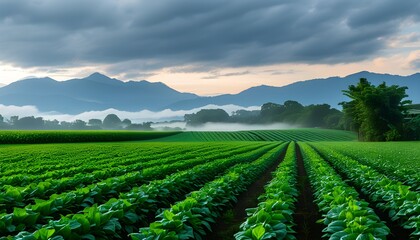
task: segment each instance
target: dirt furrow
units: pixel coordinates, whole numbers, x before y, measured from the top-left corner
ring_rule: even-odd
[[[296,144],[296,152],[298,168],[298,178],[297,187],[299,191],[294,218],[296,225],[294,229],[297,233],[296,235],[297,239],[301,240],[310,239],[321,239],[322,233],[323,225],[315,222],[321,218],[317,205],[314,202],[312,187],[309,183],[308,177],[305,169],[301,152],[298,144]]]
[[[216,220],[216,223],[212,227],[212,232],[208,233],[205,237],[205,239],[214,240],[222,240],[235,239],[233,235],[239,231],[239,227],[245,220],[247,216],[245,210],[248,208],[253,208],[257,206],[258,202],[258,196],[264,193],[264,186],[273,178],[272,174],[276,169],[280,163],[284,158],[287,148],[285,148],[283,152],[272,166],[256,181],[248,187],[246,191],[241,194],[237,197],[238,201],[231,209],[227,210],[223,216]]]

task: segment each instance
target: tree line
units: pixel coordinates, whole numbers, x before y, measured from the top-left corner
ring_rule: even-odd
[[[78,119],[72,122],[53,120],[46,120],[41,117],[28,116],[20,118],[19,116],[12,116],[7,120],[0,114],[0,129],[10,129],[33,130],[41,130],[45,129],[56,130],[88,130],[111,129],[118,130],[116,129],[137,130],[152,130],[151,126],[151,122],[147,122],[139,124],[133,123],[129,119],[125,119],[121,120],[116,114],[108,114],[103,120],[99,119],[90,119],[86,122]]]
[[[198,126],[210,122],[238,123],[255,124],[284,123],[291,124],[298,127],[314,127],[347,130],[357,132],[360,141],[388,141],[411,140],[420,140],[420,114],[415,115],[409,114],[408,110],[416,105],[410,105],[411,101],[405,100],[408,96],[406,93],[407,87],[401,87],[396,85],[388,86],[384,83],[377,86],[372,85],[366,78],[361,78],[357,85],[350,85],[347,90],[342,91],[344,95],[350,98],[350,101],[340,103],[343,107],[343,111],[340,111],[327,104],[321,104],[305,106],[296,101],[288,100],[282,104],[274,103],[266,103],[262,105],[260,110],[251,111],[241,110],[235,111],[230,115],[222,109],[204,109],[192,114],[187,114],[183,117],[189,126]]]
[[[298,127],[339,128],[343,124],[341,121],[343,113],[327,104],[320,104],[305,106],[296,101],[289,100],[281,104],[269,102],[262,105],[260,110],[249,111],[245,110],[239,110],[234,112],[230,115],[225,111],[221,109],[203,109],[196,113],[190,114],[186,114],[184,118],[188,126],[198,126],[210,122],[238,123],[249,124],[261,124],[286,123]]]

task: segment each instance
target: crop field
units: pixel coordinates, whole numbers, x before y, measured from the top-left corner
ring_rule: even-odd
[[[61,131],[53,130],[34,130],[36,131],[28,130],[24,131],[20,130],[0,130],[0,144],[6,144],[47,143],[61,143],[84,142],[105,142],[124,141],[147,140],[164,137],[176,134],[180,133],[179,132],[137,131],[126,131],[98,130],[59,130]]]
[[[289,130],[265,130],[247,131],[225,132],[185,132],[158,139],[156,141],[312,141],[356,141],[357,137],[354,133],[345,131],[320,129],[291,129]]]
[[[52,239],[288,239],[420,239],[420,193],[419,188],[420,142],[372,143],[356,143],[354,133],[316,129],[296,130],[221,132],[185,132],[150,140],[102,142],[71,143],[15,144],[0,145],[0,239],[26,239],[31,240]]]

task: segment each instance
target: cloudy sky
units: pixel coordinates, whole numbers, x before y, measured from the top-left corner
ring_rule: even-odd
[[[420,0],[351,0],[232,0],[228,1],[166,0],[153,1],[141,0],[30,0],[24,1],[0,0],[0,84],[6,84],[30,76],[49,76],[59,80],[86,76],[96,71],[123,80],[138,80],[161,81],[178,90],[207,95],[222,93],[235,93],[251,86],[264,84],[279,86],[300,80],[332,76],[343,76],[363,70],[376,72],[409,75],[420,71]]]

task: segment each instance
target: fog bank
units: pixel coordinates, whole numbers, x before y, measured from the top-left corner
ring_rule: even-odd
[[[177,122],[173,123],[160,123],[151,125],[153,128],[162,129],[165,127],[169,127],[173,128],[177,127],[183,129],[187,131],[236,131],[257,130],[273,130],[288,129],[299,128],[299,125],[292,125],[283,123],[265,124],[252,124],[230,123],[208,123],[198,126],[186,126],[186,122]]]
[[[189,110],[173,110],[167,109],[155,112],[147,110],[143,110],[136,112],[121,111],[116,109],[109,109],[101,111],[90,111],[81,113],[76,115],[64,114],[57,112],[44,112],[40,111],[34,106],[16,106],[10,105],[8,106],[0,104],[0,114],[8,120],[11,116],[16,116],[23,117],[27,116],[42,117],[46,120],[54,120],[72,122],[79,119],[87,122],[90,119],[99,119],[103,120],[108,114],[116,114],[121,120],[126,118],[130,119],[133,123],[154,122],[176,120],[183,120],[184,115],[195,113],[202,109],[222,109],[230,114],[235,111],[242,109],[251,111],[252,110],[259,110],[260,106],[245,107],[234,105],[227,105],[221,106],[213,105],[209,105],[202,107]]]

